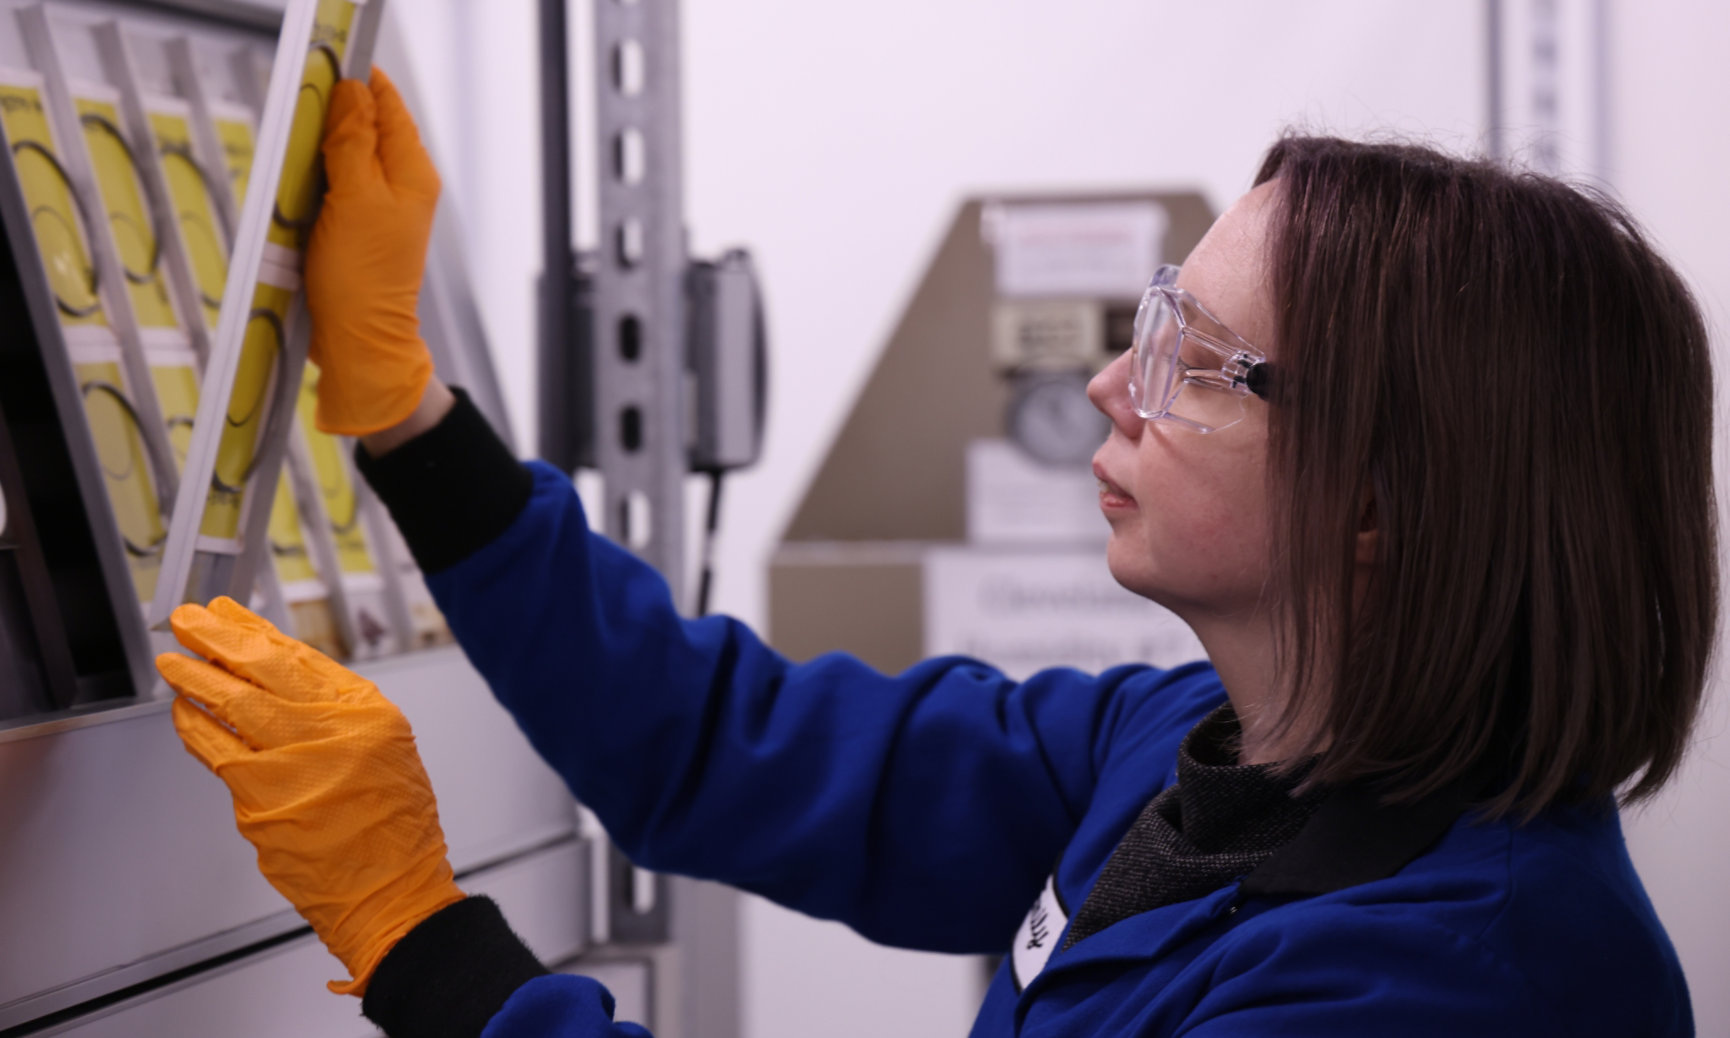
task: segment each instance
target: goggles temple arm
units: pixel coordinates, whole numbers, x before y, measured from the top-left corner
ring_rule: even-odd
[[[1271,399],[1274,374],[1270,364],[1264,361],[1250,363],[1240,376],[1239,381],[1252,393],[1265,400]]]

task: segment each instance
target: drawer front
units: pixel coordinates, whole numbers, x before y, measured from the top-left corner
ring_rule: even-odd
[[[237,834],[228,790],[185,751],[171,724],[167,703],[154,701],[70,730],[7,733],[0,740],[0,947],[0,1030],[293,930],[300,925],[284,900],[259,876],[254,849]],[[575,807],[565,787],[534,751],[458,649],[449,648],[375,661],[361,668],[408,716],[434,787],[453,865],[459,872],[542,846],[575,830]]]
[[[370,1038],[380,1032],[359,1014],[359,999],[329,994],[324,982],[347,974],[311,934],[43,1033],[70,1038],[138,1038],[145,1035],[173,1035],[180,1038]],[[547,962],[563,962],[582,951],[588,930],[588,856],[585,844],[572,839],[465,878],[464,890],[493,897],[536,956]]]

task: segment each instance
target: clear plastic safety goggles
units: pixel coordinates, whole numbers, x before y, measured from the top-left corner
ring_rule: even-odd
[[[1158,268],[1140,304],[1135,321],[1129,390],[1131,403],[1142,419],[1175,422],[1204,433],[1226,428],[1242,420],[1247,394],[1268,398],[1271,373],[1265,354],[1228,328],[1188,292],[1175,286],[1180,267],[1168,265]]]

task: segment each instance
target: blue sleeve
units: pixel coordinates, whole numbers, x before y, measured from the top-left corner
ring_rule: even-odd
[[[548,975],[527,982],[514,993],[481,1033],[481,1038],[651,1038],[647,1029],[632,1023],[617,1023],[613,1021],[614,1000],[604,987],[592,978],[568,975]]]
[[[569,479],[550,467],[533,463],[529,502],[500,536],[428,581],[462,647],[533,743],[633,860],[648,868],[727,882],[814,916],[839,920],[881,943],[953,952],[1001,950],[1088,806],[1118,718],[1134,709],[1140,728],[1158,711],[1164,672],[1125,666],[1096,677],[1055,669],[1020,683],[962,657],[930,660],[890,677],[838,653],[796,665],[769,649],[748,628],[728,618],[681,620],[658,573],[590,530]],[[1171,717],[1191,716],[1194,702],[1172,694]]]
[[[1509,1038],[1550,1033],[1556,1022],[1518,969],[1473,938],[1391,906],[1372,912],[1355,905],[1336,909],[1305,911],[1297,925],[1244,927],[1218,965],[1198,1006],[1174,1033],[1185,1038],[1245,1038],[1277,1035],[1295,1038],[1367,1038],[1398,1034],[1404,1038]]]

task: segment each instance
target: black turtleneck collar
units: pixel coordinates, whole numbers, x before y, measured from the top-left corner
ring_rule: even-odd
[[[1151,800],[1125,834],[1072,923],[1065,948],[1123,919],[1169,904],[1200,897],[1240,879],[1244,896],[1311,897],[1390,876],[1434,844],[1454,823],[1485,785],[1482,768],[1414,804],[1385,805],[1368,782],[1293,794],[1311,768],[1309,763],[1283,776],[1268,765],[1239,765],[1237,752],[1241,729],[1228,703],[1204,718],[1183,741],[1177,759],[1177,781]]]
[[[1227,703],[1206,717],[1182,740],[1177,759],[1177,781],[1149,802],[1120,842],[1072,924],[1065,946],[1071,945],[1129,916],[1202,896],[1254,871],[1301,832],[1323,797],[1319,790],[1294,794],[1309,766],[1282,775],[1270,765],[1244,765],[1237,762],[1241,731],[1236,715]]]

